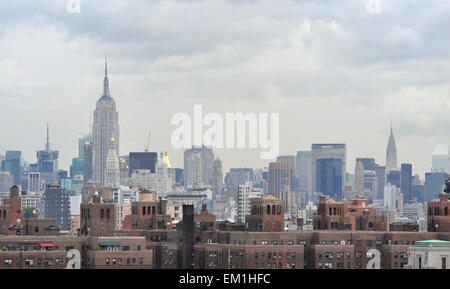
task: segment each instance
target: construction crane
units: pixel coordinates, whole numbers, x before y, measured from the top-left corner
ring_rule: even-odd
[[[151,131],[149,131],[149,133],[147,143],[148,144],[144,145],[144,151],[147,152],[149,151],[149,146],[151,134]]]

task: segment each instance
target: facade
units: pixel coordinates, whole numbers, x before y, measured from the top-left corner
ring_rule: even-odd
[[[375,214],[375,209],[369,206],[369,201],[366,199],[359,199],[341,202],[337,202],[331,199],[327,201],[325,196],[321,196],[317,208],[317,214],[314,218],[314,230],[331,230],[372,231],[386,231],[388,226],[386,217]]]
[[[94,114],[92,131],[93,133],[93,146],[92,150],[93,154],[93,182],[97,184],[104,184],[106,164],[108,153],[111,148],[110,141],[113,137],[114,141],[112,145],[117,154],[117,159],[120,152],[119,147],[120,140],[119,135],[119,130],[118,113],[116,109],[116,104],[114,100],[110,95],[108,75],[107,74],[107,64],[105,60],[105,74],[103,86],[103,94],[97,102]]]
[[[292,180],[291,174],[293,171],[288,163],[284,162],[269,162],[269,169],[268,192],[269,194],[281,199],[282,193],[286,191],[290,191],[291,187],[291,178]]]
[[[442,240],[425,240],[421,241],[417,241],[414,245],[409,248],[408,253],[408,269],[449,269],[450,267],[449,263],[450,253],[450,242]]]
[[[104,185],[107,187],[116,188],[120,186],[120,171],[118,154],[114,147],[115,139],[111,137],[110,148],[107,156],[106,163],[104,173]]]
[[[390,183],[392,185],[396,186],[397,188],[401,188],[401,174],[400,170],[391,170],[386,176],[386,183]]]
[[[424,194],[424,201],[427,202],[439,198],[440,193],[443,191],[444,185],[446,179],[449,175],[447,173],[441,172],[427,172],[425,173]]]
[[[23,161],[21,155],[21,151],[6,151],[5,158],[2,163],[2,170],[10,172],[13,176],[13,183],[19,185],[23,170]]]
[[[413,180],[412,173],[412,165],[410,164],[401,164],[401,170],[400,187],[402,194],[403,192],[404,199],[404,203],[406,203],[412,200],[413,199],[412,180]]]
[[[50,186],[46,188],[43,196],[40,203],[39,216],[41,218],[52,219],[56,219],[56,225],[65,230],[69,230],[70,224],[69,222],[70,218],[70,201],[68,192],[64,189],[57,185],[53,186]]]
[[[151,174],[156,172],[156,165],[158,160],[158,156],[156,152],[130,152],[129,155],[129,167],[128,176],[131,177],[132,173],[136,170],[150,170]]]
[[[296,156],[294,155],[281,155],[283,156],[278,156],[276,160],[277,163],[285,163],[289,165],[290,171],[290,190],[293,190],[298,188],[297,168],[296,161]]]
[[[377,197],[377,192],[378,188],[376,172],[372,170],[364,170],[364,192],[363,196],[366,198],[371,199],[376,199]]]
[[[194,146],[190,149],[185,150],[184,155],[184,184],[186,188],[191,188],[197,185],[211,185],[212,181],[212,170],[213,162],[215,158],[212,148],[207,146]]]
[[[449,161],[449,145],[447,144],[437,144],[433,146],[432,157],[432,171],[435,172],[439,172],[450,173]]]
[[[93,155],[93,143],[92,141],[90,142],[86,142],[84,145],[84,151],[83,166],[84,164],[83,171],[83,177],[84,183],[92,183],[93,181],[93,160],[94,162]]]
[[[22,211],[20,193],[20,186],[14,185],[10,188],[10,197],[3,200],[3,205],[0,205],[0,234],[9,235],[23,235],[23,225],[24,215]]]
[[[282,200],[278,199],[271,195],[268,196],[251,200],[251,214],[245,217],[247,231],[268,232],[280,232],[284,230],[284,203]]]
[[[10,187],[14,184],[14,177],[10,172],[6,171],[0,171],[0,192],[8,192]]]
[[[450,232],[450,216],[449,212],[450,204],[448,193],[450,193],[450,181],[448,180],[446,181],[448,192],[440,194],[440,198],[438,201],[428,202],[427,205],[427,214],[428,232]]]
[[[223,175],[222,164],[221,160],[217,157],[216,160],[214,160],[212,168],[212,181],[211,186],[214,198],[216,198],[222,194],[224,180]]]
[[[355,172],[354,189],[356,192],[362,196],[364,192],[364,167],[362,162],[358,161],[356,161],[355,164]]]
[[[80,213],[80,236],[96,236],[94,237],[102,236],[113,236],[116,229],[116,203],[104,203],[102,200],[100,195],[94,195],[91,202],[87,204],[81,204]]]
[[[253,182],[255,177],[254,172],[255,171],[251,168],[230,168],[230,171],[226,174],[225,179],[225,185],[227,185],[233,192],[237,192],[238,190],[238,186],[244,184],[249,181]]]
[[[342,194],[344,190],[346,173],[346,144],[312,144],[312,186],[313,192],[321,192],[317,185],[322,186],[322,190],[332,191],[330,195],[334,195],[342,197]],[[320,161],[318,167],[318,159],[329,159],[326,161]],[[340,163],[341,168],[336,168]],[[340,185],[340,190],[336,187]],[[336,178],[341,177],[340,181]]]
[[[123,237],[70,237],[48,236],[22,236],[19,238],[15,236],[0,237],[0,249],[10,248],[7,250],[0,250],[0,269],[113,269],[153,269],[153,251],[146,248],[146,241],[144,236],[136,237],[131,236]],[[79,260],[73,259],[74,253],[72,253],[72,258],[67,258],[68,252],[73,249],[77,250],[79,254]]]
[[[245,217],[251,213],[251,200],[257,198],[262,198],[261,191],[253,188],[253,183],[251,182],[247,182],[244,184],[239,186],[237,198],[238,210],[238,221],[245,223]]]
[[[335,158],[328,158],[326,159],[316,159],[315,164],[316,172],[315,176],[316,182],[315,191],[319,192],[329,196],[333,198],[340,199],[343,197],[343,175],[346,175],[342,170],[342,160]]]
[[[299,190],[306,193],[305,202],[312,201],[312,192],[313,194],[312,185],[312,155],[311,151],[297,151],[296,162],[296,169],[298,177],[299,183]]]

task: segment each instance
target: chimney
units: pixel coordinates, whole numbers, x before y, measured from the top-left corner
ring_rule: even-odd
[[[319,199],[319,203],[325,203],[326,201],[326,197],[324,196],[320,196]]]
[[[192,265],[194,261],[193,258],[193,254],[194,232],[194,205],[183,205],[183,218],[182,225],[183,229],[182,258],[182,269],[192,269]]]

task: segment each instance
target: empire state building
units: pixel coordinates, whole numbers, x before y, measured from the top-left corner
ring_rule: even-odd
[[[96,108],[94,112],[93,125],[92,131],[93,137],[93,175],[94,183],[100,184],[104,184],[106,164],[108,153],[111,147],[110,140],[115,139],[114,143],[112,145],[116,153],[119,154],[119,132],[118,113],[116,109],[116,104],[114,100],[110,95],[108,75],[107,72],[107,62],[105,57],[105,72],[102,95],[96,104]],[[120,159],[118,155],[116,159]]]

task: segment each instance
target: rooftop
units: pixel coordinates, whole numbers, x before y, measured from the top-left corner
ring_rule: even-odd
[[[432,239],[433,240],[430,240],[416,241],[414,245],[416,247],[450,247],[450,241],[448,241]]]

